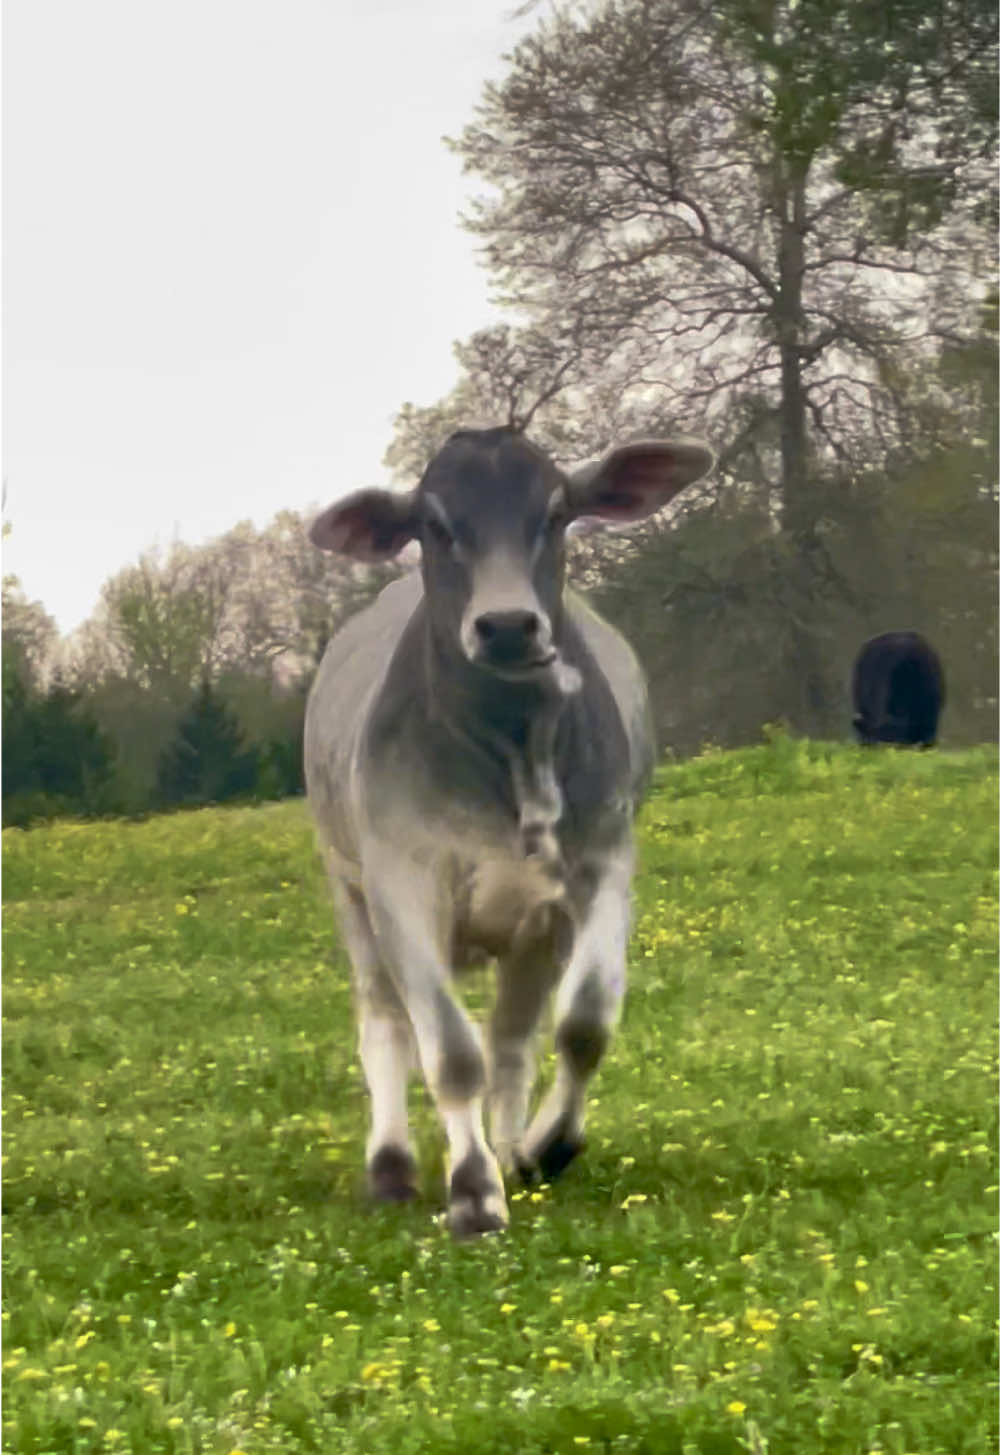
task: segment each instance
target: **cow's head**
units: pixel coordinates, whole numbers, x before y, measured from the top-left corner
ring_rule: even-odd
[[[589,516],[616,523],[634,522],[658,510],[711,467],[714,458],[707,446],[692,440],[645,440],[613,448],[601,461],[567,475],[522,434],[503,428],[457,433],[450,438],[428,466],[417,488],[405,495],[377,489],[360,490],[329,507],[314,522],[309,535],[317,546],[368,562],[387,561],[412,540],[420,540],[424,581],[432,629],[446,651],[458,651],[473,666],[513,682],[550,676],[559,663],[557,644],[564,577],[566,528],[576,518]]]

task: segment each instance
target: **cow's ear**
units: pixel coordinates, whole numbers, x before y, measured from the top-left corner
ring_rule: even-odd
[[[668,503],[681,491],[710,470],[716,457],[706,444],[692,439],[638,441],[614,448],[599,461],[576,470],[569,478],[568,498],[573,515],[597,517],[618,523],[637,521],[650,515]]]
[[[317,547],[345,555],[359,561],[373,563],[387,561],[396,555],[418,533],[415,493],[399,494],[375,488],[356,491],[324,510],[314,521],[309,530],[309,538]]]

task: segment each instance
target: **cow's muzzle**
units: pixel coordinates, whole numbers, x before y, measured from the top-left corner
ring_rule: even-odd
[[[477,664],[508,674],[527,675],[551,666],[556,658],[550,626],[543,616],[530,609],[507,609],[481,613],[473,621],[473,659]]]

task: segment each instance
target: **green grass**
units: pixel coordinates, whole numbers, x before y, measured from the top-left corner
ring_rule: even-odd
[[[300,1452],[601,1452],[974,1455],[996,1448],[995,1341],[996,754],[987,750],[924,754],[857,750],[783,739],[662,769],[643,819],[631,985],[623,1027],[594,1085],[587,1153],[556,1187],[514,1195],[508,1235],[454,1246],[441,1221],[441,1143],[423,1093],[414,1091],[425,1194],[418,1206],[374,1210],[363,1199],[364,1096],[356,1057],[347,964],[332,952],[328,901],[303,804],[189,813],[139,824],[65,824],[5,833],[5,1449],[14,1452]]]

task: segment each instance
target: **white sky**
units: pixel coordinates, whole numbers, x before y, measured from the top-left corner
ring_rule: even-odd
[[[388,478],[380,462],[402,402],[431,403],[457,379],[450,343],[490,321],[489,283],[456,216],[478,185],[440,141],[469,122],[486,78],[503,74],[502,55],[538,18],[512,22],[513,0],[67,0],[5,0],[3,8],[3,468],[10,533],[3,565],[69,631],[93,611],[102,582],[149,546],[207,540],[246,518],[261,526],[282,508],[301,508]]]

